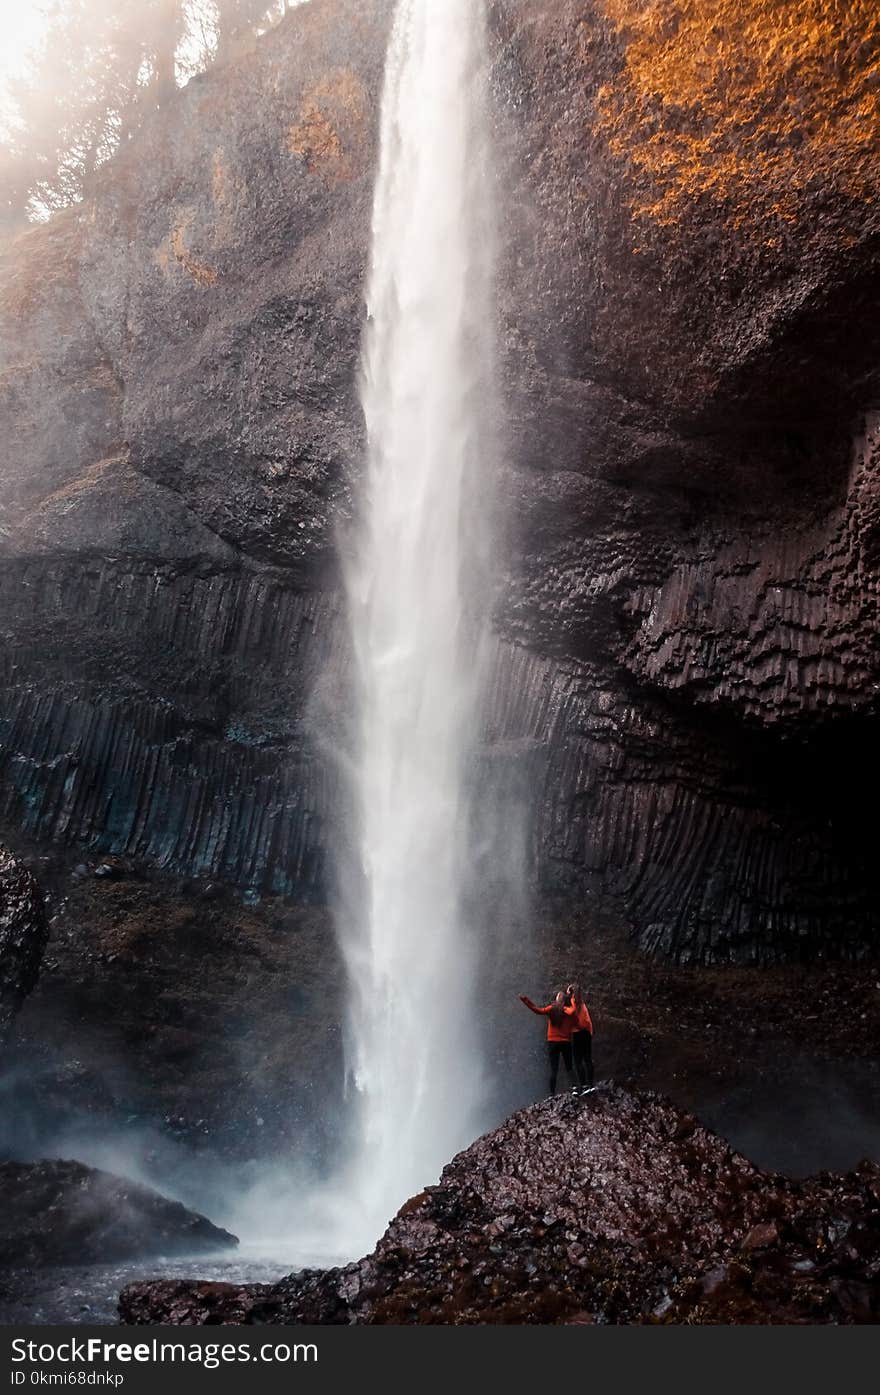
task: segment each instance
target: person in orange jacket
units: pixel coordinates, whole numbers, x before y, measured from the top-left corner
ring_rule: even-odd
[[[593,1024],[580,985],[572,983],[566,987],[566,996],[574,1010],[571,1041],[573,1061],[582,1091],[594,1088],[594,1070],[592,1050]]]
[[[550,1074],[549,1079],[549,1092],[550,1096],[555,1095],[560,1056],[564,1063],[574,1089],[571,1037],[575,1013],[575,1007],[567,1000],[565,991],[560,991],[556,996],[554,1002],[543,1007],[536,1006],[529,997],[520,994],[520,1001],[534,1013],[547,1017],[547,1038]]]

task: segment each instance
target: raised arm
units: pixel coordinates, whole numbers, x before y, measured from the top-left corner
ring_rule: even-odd
[[[535,1005],[530,998],[525,995],[519,995],[521,1002],[533,1012],[539,1015],[547,1015],[550,1011],[550,1005],[540,1008]]]

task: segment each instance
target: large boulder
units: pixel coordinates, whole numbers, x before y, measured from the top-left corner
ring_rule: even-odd
[[[144,1186],[73,1161],[43,1161],[31,1163],[2,1162],[0,1171],[0,1266],[31,1268],[42,1265],[102,1263],[141,1257],[199,1254],[237,1246],[237,1238],[204,1217]]]
[[[761,1171],[700,1124],[656,1095],[605,1086],[585,1098],[560,1097],[523,1109],[456,1157],[433,1187],[403,1206],[370,1256],[345,1268],[294,1274],[274,1287],[158,1282],[130,1285],[119,1298],[122,1320],[134,1323],[504,1323],[620,1322],[677,1320],[747,1322],[786,1321],[788,1313],[806,1313],[812,1322],[877,1321],[880,1304],[880,1170],[869,1163],[847,1177],[824,1176],[801,1184]],[[753,1289],[748,1281],[757,1260],[760,1270]]]

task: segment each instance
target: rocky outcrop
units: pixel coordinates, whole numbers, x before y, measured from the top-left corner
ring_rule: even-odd
[[[436,1186],[405,1204],[371,1256],[341,1269],[296,1273],[275,1286],[160,1283],[134,1284],[120,1295],[120,1316],[131,1323],[528,1323],[682,1321],[851,1323],[875,1321],[880,1310],[880,1171],[868,1163],[847,1177],[824,1176],[801,1184],[761,1172],[698,1123],[653,1094],[634,1095],[612,1085],[582,1099],[556,1098],[521,1111],[452,1160]]]
[[[45,1161],[37,1163],[0,1162],[0,1216],[0,1266],[32,1267],[50,1264],[88,1264],[155,1255],[195,1254],[225,1249],[237,1245],[237,1238],[179,1204],[166,1199],[149,1188],[72,1161]]]
[[[866,835],[852,808],[850,771],[876,765],[878,502],[878,189],[875,19],[865,6],[812,23],[813,6],[669,0],[649,8],[621,0],[497,0],[490,8],[502,231],[499,313],[506,446],[499,484],[507,548],[496,608],[498,655],[484,766],[529,795],[531,868],[541,888],[609,904],[645,947],[682,960],[754,960],[871,950],[878,907]],[[355,383],[388,0],[308,0],[235,62],[194,79],[104,170],[94,198],[5,247],[0,268],[2,477],[0,585],[6,622],[0,681],[0,816],[25,835],[145,859],[173,873],[219,876],[240,887],[324,896],[337,809],[332,748],[344,726],[346,662],[334,542],[349,520],[364,444]]]
[[[23,1000],[33,988],[37,980],[48,933],[42,899],[33,877],[5,848],[0,847],[0,1045],[5,1039],[10,1026]]]

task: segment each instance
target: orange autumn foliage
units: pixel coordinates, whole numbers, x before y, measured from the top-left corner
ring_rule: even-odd
[[[666,224],[678,222],[686,204],[702,196],[724,205],[725,215],[737,224],[759,222],[772,215],[790,223],[800,221],[811,188],[871,204],[880,197],[880,5],[877,0],[600,0],[624,45],[624,66],[620,79],[598,91],[597,126],[613,153],[626,158],[636,187],[630,192],[634,215]]]

